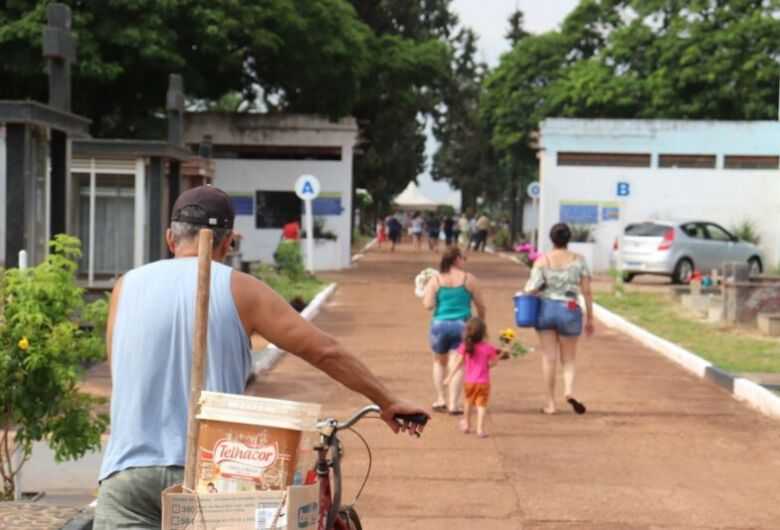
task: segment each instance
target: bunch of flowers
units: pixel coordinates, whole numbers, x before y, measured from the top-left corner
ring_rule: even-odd
[[[530,244],[526,243],[527,244],[520,245],[515,248],[515,251],[520,254],[520,258],[523,263],[529,267],[531,267],[538,258],[542,256],[542,253],[537,250]]]
[[[507,328],[499,331],[499,340],[501,344],[500,350],[501,352],[501,358],[505,359],[510,357],[515,358],[519,358],[530,352],[531,350],[523,345],[517,338],[515,331],[511,328]]]
[[[414,291],[416,296],[423,299],[425,288],[429,280],[439,272],[433,268],[426,268],[419,273],[415,278],[415,284]]]

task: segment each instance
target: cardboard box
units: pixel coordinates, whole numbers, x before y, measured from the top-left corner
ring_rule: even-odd
[[[284,497],[285,491],[264,491],[232,493],[183,493],[180,484],[164,490],[162,497],[162,530],[270,530],[274,518]],[[317,530],[319,511],[319,485],[316,483],[308,486],[291,486],[287,488],[287,498],[285,508],[281,511],[275,530]]]

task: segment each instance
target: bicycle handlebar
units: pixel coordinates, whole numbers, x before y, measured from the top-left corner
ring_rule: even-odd
[[[321,423],[331,426],[336,431],[350,428],[365,416],[371,413],[381,413],[381,409],[376,405],[369,405],[364,407],[357,412],[350,418],[343,422],[339,422],[335,420],[325,420]],[[400,424],[408,422],[425,426],[428,420],[428,416],[421,413],[419,414],[398,414],[393,417]]]

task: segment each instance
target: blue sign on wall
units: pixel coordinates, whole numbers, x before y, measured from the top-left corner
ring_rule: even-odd
[[[236,216],[237,215],[254,215],[253,206],[254,201],[252,196],[245,196],[231,195],[230,197],[232,201]]]
[[[598,217],[599,209],[598,204],[561,203],[559,211],[560,222],[571,224],[594,224],[598,223]]]
[[[602,221],[608,221],[619,220],[619,207],[611,207],[603,206],[602,209]]]
[[[630,183],[626,182],[618,182],[617,185],[617,196],[622,197],[628,197],[630,194]]]
[[[341,204],[341,196],[320,196],[312,201],[313,216],[340,216],[344,209]],[[303,206],[301,210],[303,213]]]

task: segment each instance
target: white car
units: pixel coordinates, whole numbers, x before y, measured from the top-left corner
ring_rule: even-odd
[[[670,276],[675,283],[687,283],[697,269],[702,274],[709,274],[712,269],[721,269],[724,262],[742,262],[748,264],[750,276],[755,276],[763,272],[764,260],[763,252],[754,244],[741,240],[716,223],[692,220],[693,221],[655,221],[631,224],[626,227],[624,235],[616,240],[611,257],[611,266],[617,269],[618,255],[622,257],[622,268],[625,281],[630,281],[638,274],[650,274]]]

